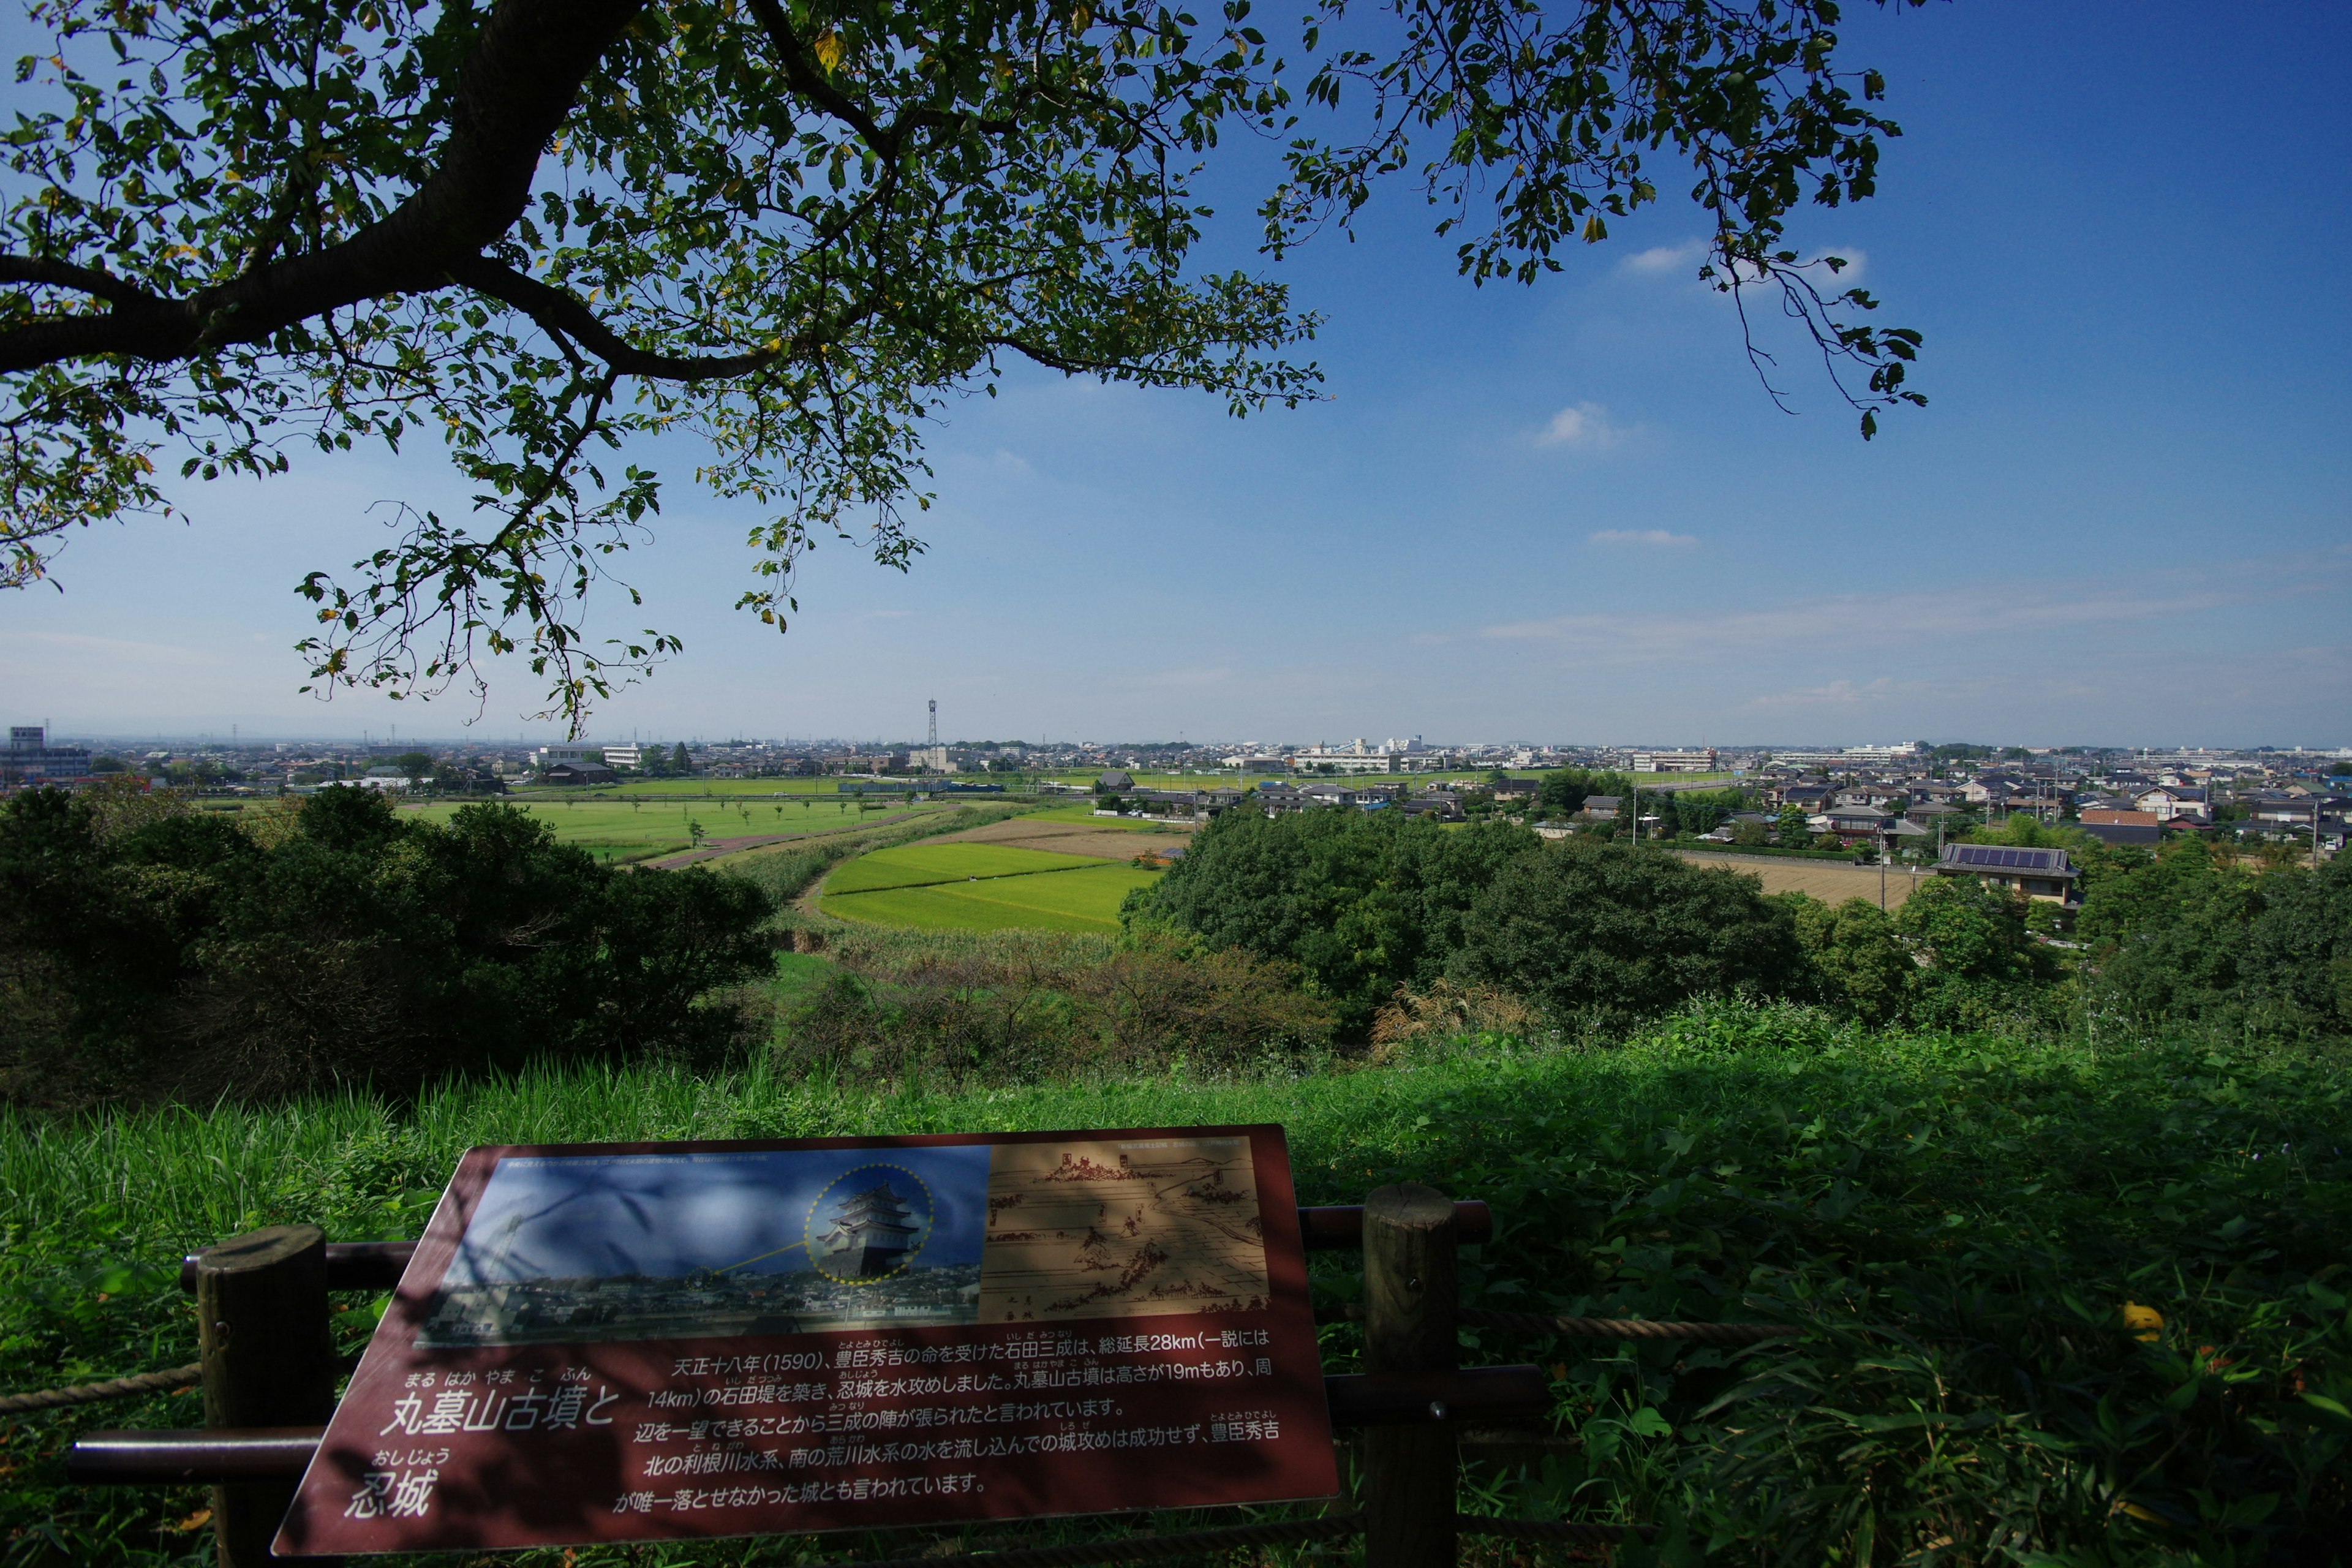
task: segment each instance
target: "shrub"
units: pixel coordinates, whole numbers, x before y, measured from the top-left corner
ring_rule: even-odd
[[[1469,1036],[1527,1037],[1536,1032],[1541,1023],[1535,1010],[1520,999],[1490,984],[1460,984],[1441,976],[1423,990],[1401,986],[1392,1001],[1378,1013],[1370,1034],[1374,1062],[1391,1061],[1418,1042]]]
[[[834,1077],[903,1081],[1004,1083],[1186,1065],[1222,1070],[1271,1057],[1295,1056],[1328,1037],[1333,1010],[1299,991],[1297,967],[1234,950],[1194,950],[1166,935],[1146,935],[1126,942],[1089,935],[1009,931],[853,933],[835,945],[835,966],[823,983],[786,1006],[774,1047],[786,1066]]]
[[[738,1022],[727,1008],[697,1005],[706,992],[767,969],[766,897],[754,886],[702,873],[616,872],[555,841],[550,826],[506,804],[464,806],[445,827],[400,816],[373,792],[337,788],[248,832],[214,815],[109,814],[107,804],[41,789],[0,808],[0,978],[12,1006],[0,1025],[0,1091],[14,1100],[61,1105],[119,1098],[276,1097],[354,1079],[403,1093],[445,1073],[517,1067],[535,1056],[598,1057],[649,1050],[707,1055],[731,1040]]]

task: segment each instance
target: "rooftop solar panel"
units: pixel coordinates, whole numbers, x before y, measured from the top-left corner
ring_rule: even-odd
[[[1947,846],[1948,861],[1954,864],[1992,868],[2057,872],[2065,867],[2064,852],[2061,850],[1972,845]]]

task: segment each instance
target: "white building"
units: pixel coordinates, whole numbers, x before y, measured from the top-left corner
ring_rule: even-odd
[[[635,744],[611,744],[575,742],[540,747],[531,753],[531,765],[536,772],[564,763],[583,767],[607,767],[616,770],[640,768],[643,763],[641,748]]]
[[[1712,773],[1717,771],[1717,752],[1710,748],[1701,751],[1675,751],[1637,752],[1632,754],[1632,768],[1634,773]]]

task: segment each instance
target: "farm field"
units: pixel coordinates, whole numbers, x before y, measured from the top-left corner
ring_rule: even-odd
[[[1146,832],[1167,829],[1171,825],[1152,823],[1136,819],[1097,816],[1095,805],[1090,801],[1053,806],[1029,815],[1024,820],[1069,824],[1083,824],[1093,829],[1105,831]]]
[[[836,918],[870,923],[931,929],[981,930],[1024,929],[1066,931],[1116,931],[1118,910],[1129,890],[1149,884],[1157,873],[1090,858],[1005,845],[968,842],[925,843],[882,850],[850,862],[827,878],[819,901],[823,912]]]
[[[949,836],[945,842],[1007,844],[1057,853],[1125,861],[1143,852],[1173,850],[1188,842],[1192,829],[1167,825],[1127,823],[1107,818],[1078,821],[1054,812],[1034,813]]]
[[[1828,862],[1677,851],[1694,865],[1727,868],[1760,877],[1764,893],[1801,892],[1836,905],[1856,897],[1875,905],[1881,894],[1879,869]],[[1925,879],[1890,868],[1885,879],[1885,907],[1890,910],[1899,907]]]
[[[926,843],[877,850],[837,869],[824,885],[827,894],[866,891],[970,879],[1055,872],[1080,868],[1089,863],[1079,858],[1027,848],[983,843]]]
[[[529,795],[504,798],[551,826],[559,841],[600,853],[600,858],[632,860],[687,850],[693,844],[690,825],[698,821],[713,839],[759,835],[814,835],[855,829],[871,815],[860,813],[851,797],[780,801],[669,802],[575,796],[565,798]],[[446,822],[464,803],[433,802],[401,806],[401,812],[437,823]],[[914,806],[914,812],[954,809],[950,803]],[[894,814],[908,810],[892,802]]]

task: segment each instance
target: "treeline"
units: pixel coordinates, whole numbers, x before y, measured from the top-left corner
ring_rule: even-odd
[[[2137,1024],[2218,1027],[2295,1037],[2352,1034],[2352,865],[2246,872],[2187,842],[2153,856],[2122,849],[2095,858],[2078,930],[2070,940],[2056,929],[2055,910],[1969,878],[1934,878],[1891,913],[1858,899],[1835,907],[1800,894],[1765,896],[1753,876],[1695,865],[1665,850],[1587,837],[1548,843],[1526,828],[1489,822],[1454,830],[1393,814],[1318,811],[1272,817],[1234,811],[1217,818],[1160,883],[1129,897],[1128,925],[1296,965],[1309,994],[1331,1004],[1337,1039],[1358,1043],[1487,1017],[1538,1016],[1555,1028],[1591,1037],[1702,996],[1742,995],[1818,1002],[1876,1025],[1905,1023],[1958,1028],[2112,1016]]]
[[[446,1074],[517,1068],[529,1059],[720,1053],[739,1031],[734,1008],[703,1000],[720,988],[772,972],[768,895],[751,882],[699,872],[615,871],[556,841],[550,826],[502,803],[463,806],[445,826],[400,816],[375,792],[338,788],[261,816],[254,827],[133,793],[42,791],[25,792],[0,807],[0,1095],[14,1103],[68,1107],[109,1100],[278,1095],[350,1081],[403,1093]]]

